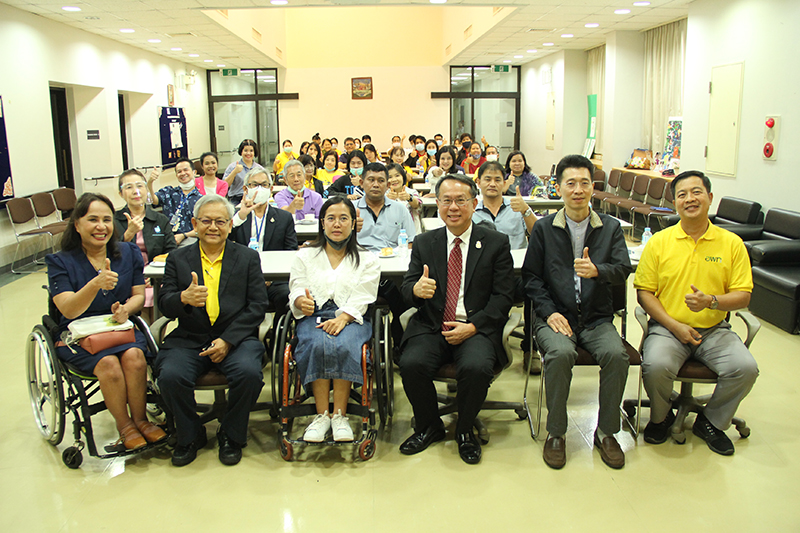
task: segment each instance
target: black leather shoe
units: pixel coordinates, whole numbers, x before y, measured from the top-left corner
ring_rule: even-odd
[[[219,459],[221,463],[230,466],[238,464],[240,462],[242,455],[242,446],[228,437],[226,433],[220,428],[217,432],[217,437],[219,445]]]
[[[184,466],[190,464],[196,457],[198,450],[206,446],[207,442],[207,438],[205,428],[201,427],[199,432],[194,441],[193,441],[188,445],[177,445],[173,451],[172,460],[172,464],[175,466]]]
[[[480,462],[482,453],[480,444],[472,431],[465,433],[456,435],[456,440],[458,447],[459,454],[462,460],[468,464],[477,464]]]
[[[400,447],[400,452],[406,455],[412,455],[425,450],[428,446],[445,438],[445,430],[442,422],[431,424],[431,425],[422,432],[416,432],[402,443]]]

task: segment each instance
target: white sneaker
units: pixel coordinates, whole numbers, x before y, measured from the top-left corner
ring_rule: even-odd
[[[303,436],[303,440],[307,442],[320,442],[324,441],[327,434],[331,427],[331,419],[329,416],[327,411],[323,414],[317,414],[313,420],[306,429]]]
[[[354,436],[348,418],[342,415],[340,409],[337,414],[331,419],[331,425],[334,441],[339,442],[354,441]]]

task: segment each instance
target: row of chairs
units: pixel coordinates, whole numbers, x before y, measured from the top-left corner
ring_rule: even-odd
[[[62,233],[67,228],[67,223],[63,217],[74,208],[77,200],[75,190],[70,188],[61,188],[48,192],[40,192],[27,197],[13,198],[9,200],[6,205],[16,240],[15,250],[11,265],[11,272],[17,274],[36,271],[36,269],[30,270],[14,269],[24,239],[44,236],[48,237],[48,249],[54,249],[54,237]],[[32,265],[42,265],[42,260],[38,258],[42,247],[38,247],[34,255]],[[48,218],[56,220],[52,222],[47,222]]]
[[[646,227],[651,227],[651,218],[656,217],[659,221],[663,218],[675,214],[674,200],[668,180],[660,177],[652,178],[648,175],[614,169],[610,173],[602,190],[593,190],[593,203],[596,209],[612,214],[618,218],[624,213],[628,213],[630,222],[633,226],[632,234],[635,230],[636,214],[644,218]],[[596,171],[595,183],[599,183],[598,176]]]

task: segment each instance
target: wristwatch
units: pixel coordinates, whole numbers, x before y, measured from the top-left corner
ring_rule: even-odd
[[[529,206],[528,209],[524,212],[523,216],[526,218],[527,218],[534,214],[533,213],[532,209]]]
[[[711,295],[712,301],[709,307],[710,309],[714,310],[718,309],[719,303],[719,302],[716,296],[715,295]]]

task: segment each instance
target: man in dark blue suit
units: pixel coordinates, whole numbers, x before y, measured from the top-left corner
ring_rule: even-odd
[[[298,245],[293,216],[288,212],[268,205],[271,194],[272,182],[269,174],[262,168],[254,168],[245,177],[244,194],[240,209],[233,218],[233,229],[229,236],[230,240],[260,251],[298,250]],[[267,290],[270,302],[279,314],[283,314],[288,304],[289,289],[288,282],[267,282]]]
[[[198,242],[172,252],[168,257],[158,304],[165,316],[178,319],[178,327],[166,337],[157,358],[158,384],[167,406],[175,420],[178,441],[171,460],[175,466],[185,466],[195,459],[197,450],[205,446],[207,437],[196,410],[194,390],[196,379],[214,366],[225,375],[229,384],[227,411],[217,432],[220,462],[229,466],[239,463],[246,442],[249,414],[263,386],[262,361],[264,347],[257,337],[257,330],[264,317],[268,302],[258,253],[228,240],[234,208],[225,198],[209,194],[196,202],[192,223],[198,234]]]
[[[479,463],[482,450],[472,428],[487,393],[496,363],[506,363],[506,356],[502,344],[502,332],[511,307],[514,290],[513,262],[508,238],[497,231],[472,223],[472,215],[477,204],[477,188],[473,180],[457,175],[447,175],[438,182],[436,192],[439,215],[445,222],[445,227],[419,235],[414,243],[409,269],[404,278],[401,291],[407,303],[419,309],[409,322],[403,338],[400,365],[404,388],[414,411],[417,431],[400,446],[400,451],[407,455],[418,453],[446,435],[439,414],[433,378],[441,366],[454,360],[457,370],[458,392],[458,416],[456,438],[461,458],[469,464]]]

